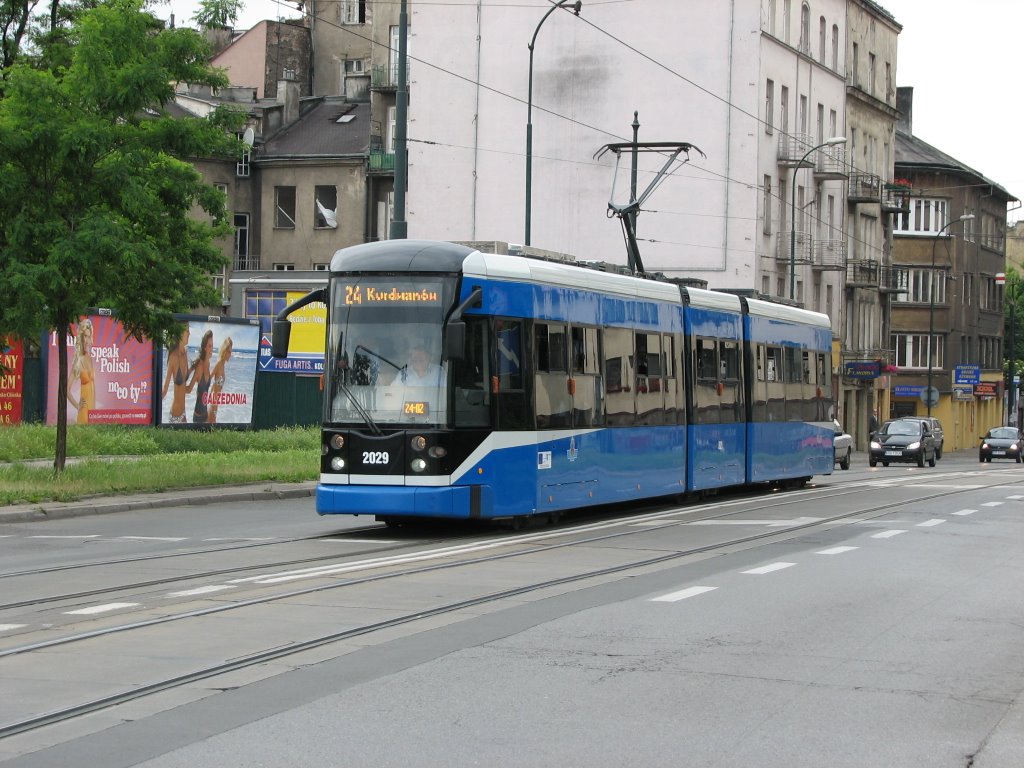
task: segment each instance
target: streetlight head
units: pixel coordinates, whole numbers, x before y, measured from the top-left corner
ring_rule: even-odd
[[[831,146],[843,144],[847,143],[847,138],[844,136],[835,136],[837,137],[832,137],[826,140],[826,144]]]
[[[959,217],[960,222],[961,221],[969,221],[975,219],[975,215],[973,214],[965,214]]]
[[[573,7],[574,14],[577,16],[580,14],[582,6],[582,0],[576,0]]]

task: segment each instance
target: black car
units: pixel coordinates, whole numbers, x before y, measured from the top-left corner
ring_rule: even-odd
[[[991,462],[993,458],[1015,459],[1017,463],[1022,463],[1022,447],[1024,447],[1024,436],[1016,427],[993,427],[982,437],[979,452],[979,461],[984,462]]]
[[[908,416],[903,418],[919,420],[928,425],[932,433],[935,442],[936,450],[936,459],[940,460],[943,454],[944,440],[944,432],[941,423],[938,418],[927,416]]]
[[[928,425],[917,419],[908,419],[887,420],[871,437],[869,457],[869,466],[874,467],[879,462],[886,467],[891,462],[915,462],[922,468],[926,463],[934,468],[936,460],[936,449],[934,438]]]

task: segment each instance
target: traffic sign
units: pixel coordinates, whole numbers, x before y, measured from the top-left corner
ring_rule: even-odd
[[[927,405],[933,407],[938,404],[940,396],[939,389],[933,386],[924,389],[920,396],[922,401]]]
[[[998,285],[1005,285],[1005,273],[1000,272],[995,274],[995,283]]]

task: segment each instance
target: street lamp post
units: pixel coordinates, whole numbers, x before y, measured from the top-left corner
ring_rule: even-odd
[[[790,286],[789,297],[792,301],[795,297],[795,252],[796,230],[795,224],[796,194],[796,176],[800,168],[809,156],[817,150],[825,147],[838,145],[847,143],[845,137],[838,136],[829,138],[825,142],[813,147],[806,152],[794,169],[791,194],[791,231],[790,254]]]
[[[571,8],[576,16],[581,12],[582,0],[557,0],[541,19],[537,26],[529,44],[528,114],[526,132],[526,170],[525,193],[525,230],[524,245],[531,245],[532,172],[532,92],[534,47],[537,36],[545,20],[557,9],[567,5]]]
[[[947,223],[937,232],[933,240],[929,292],[929,331],[927,339],[927,356],[928,362],[926,396],[927,415],[931,417],[933,402],[932,392],[933,378],[934,317],[936,280],[935,279],[935,271],[936,246],[944,231],[956,223],[970,221],[976,217],[972,214],[965,214]]]

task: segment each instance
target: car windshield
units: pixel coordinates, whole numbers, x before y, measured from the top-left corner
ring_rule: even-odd
[[[891,435],[916,435],[921,434],[922,426],[919,422],[913,421],[892,421],[883,426],[882,432]]]
[[[1018,435],[1017,429],[1010,427],[993,428],[989,432],[988,437],[995,438],[1016,439]]]

